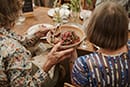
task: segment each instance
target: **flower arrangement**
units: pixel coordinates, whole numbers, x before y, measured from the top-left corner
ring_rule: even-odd
[[[92,0],[86,0],[86,2],[88,5],[92,5]]]
[[[72,12],[80,12],[80,0],[70,0],[70,5],[69,5]]]
[[[54,0],[53,7],[53,8],[57,7],[60,7],[60,1],[58,0]]]
[[[83,9],[88,9],[89,10],[93,9],[93,4],[92,0],[84,0],[84,1],[83,5],[84,3]]]

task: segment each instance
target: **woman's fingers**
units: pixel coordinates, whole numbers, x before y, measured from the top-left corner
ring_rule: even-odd
[[[59,62],[67,58],[71,57],[71,53],[75,50],[72,48],[71,49],[67,49],[59,52],[57,52],[58,58],[57,56],[58,60],[57,58],[58,62]]]
[[[48,33],[46,32],[50,31],[50,29],[46,27],[40,26],[39,27],[38,31],[33,35],[36,35],[38,37],[43,37]]]
[[[67,58],[70,58],[72,55],[73,50],[74,52],[74,48],[67,49],[63,50],[59,50],[60,46],[61,48],[61,43],[63,42],[60,42],[54,46],[51,51],[48,55],[49,61],[52,61],[50,62],[53,66],[54,65],[62,61]]]
[[[41,35],[46,35],[49,30],[50,29],[44,29],[46,30],[41,30],[35,33]]]
[[[54,46],[50,53],[48,53],[48,57],[47,55],[48,59],[44,67],[43,66],[44,70],[48,71],[48,69],[49,71],[51,67],[56,64],[62,61],[67,58],[71,58],[72,54],[72,52],[75,50],[72,48],[68,49],[59,51],[58,50],[61,45],[61,42],[60,42]],[[47,70],[46,68],[47,66]]]
[[[52,48],[51,53],[52,53],[56,52],[60,47],[61,46],[61,42],[59,42]]]
[[[72,48],[68,49],[60,51],[59,52],[59,53],[61,56],[69,54],[72,54],[70,53],[74,51],[74,49]]]

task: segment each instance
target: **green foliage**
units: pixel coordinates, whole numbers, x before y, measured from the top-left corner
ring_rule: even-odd
[[[70,0],[70,5],[69,5],[71,10],[74,12],[80,12],[80,0]]]
[[[58,0],[54,0],[53,4],[53,8],[58,7],[59,7]]]
[[[57,11],[55,11],[55,16],[54,14],[53,21],[56,23],[61,23],[62,22],[62,18],[61,18],[59,10]]]
[[[86,1],[90,6],[92,4],[92,0],[86,0]]]

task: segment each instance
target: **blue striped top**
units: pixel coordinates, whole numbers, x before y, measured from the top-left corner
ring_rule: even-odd
[[[72,81],[73,83],[82,87],[130,87],[130,57],[129,59],[128,54],[129,52],[129,56],[130,55],[129,51],[128,53],[121,53],[117,55],[111,56],[105,55],[101,53],[95,52],[92,53],[87,55],[85,55],[80,57],[76,60],[72,70]]]

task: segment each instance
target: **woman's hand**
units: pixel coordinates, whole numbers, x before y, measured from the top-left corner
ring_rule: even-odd
[[[39,26],[39,28],[37,32],[33,34],[38,38],[45,37],[48,32],[50,29],[45,26],[41,26],[43,25]]]
[[[61,48],[61,43],[63,42],[58,42],[60,43],[56,44],[50,52],[49,54],[48,52],[47,58],[48,56],[47,60],[48,59],[44,66],[43,65],[43,69],[46,73],[47,72],[51,69],[52,66],[62,61],[67,58],[69,58],[73,55],[70,54],[75,50],[73,48],[67,49],[65,49]]]

